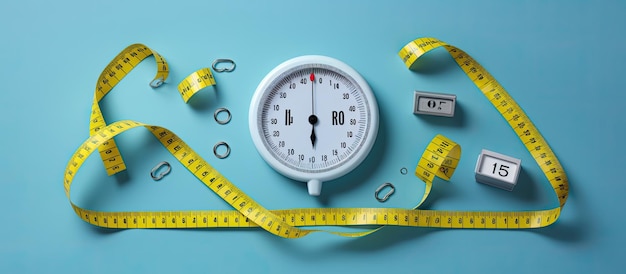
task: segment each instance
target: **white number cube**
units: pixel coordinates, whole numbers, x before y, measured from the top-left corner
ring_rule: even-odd
[[[476,181],[485,184],[510,191],[514,188],[517,183],[518,178],[521,167],[521,160],[495,152],[483,149],[478,158],[475,169],[475,175]]]

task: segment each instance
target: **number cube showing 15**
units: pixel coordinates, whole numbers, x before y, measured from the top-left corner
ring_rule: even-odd
[[[478,158],[475,170],[475,175],[476,181],[485,184],[510,191],[514,188],[517,183],[518,178],[521,167],[521,160],[491,151],[483,149]]]

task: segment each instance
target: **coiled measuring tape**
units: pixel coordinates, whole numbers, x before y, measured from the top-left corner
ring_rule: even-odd
[[[108,228],[190,228],[259,227],[275,235],[287,238],[299,238],[313,232],[322,231],[349,237],[363,236],[374,232],[381,228],[357,232],[340,232],[301,228],[309,226],[323,226],[388,225],[422,227],[498,229],[518,229],[544,227],[554,223],[559,217],[568,195],[567,177],[558,160],[535,126],[505,90],[476,62],[468,55],[459,49],[433,38],[420,38],[404,46],[399,54],[408,68],[412,68],[420,56],[435,48],[444,47],[483,93],[503,116],[518,135],[537,163],[554,189],[560,203],[559,207],[544,210],[499,212],[495,211],[458,211],[417,209],[428,198],[435,176],[448,180],[454,172],[461,154],[460,146],[446,137],[438,135],[431,141],[419,161],[415,171],[416,176],[426,183],[425,193],[415,209],[381,208],[313,208],[278,210],[265,209],[212,167],[177,136],[166,128],[128,120],[105,125],[97,103],[137,64],[152,53],[158,65],[156,80],[163,82],[167,76],[167,66],[164,59],[143,45],[132,45],[117,56],[105,69],[99,80],[92,109],[92,122],[96,113],[100,127],[91,132],[91,136],[74,152],[66,168],[64,178],[64,189],[70,203],[77,215],[90,224]],[[172,155],[204,184],[236,210],[225,210],[134,212],[104,212],[81,208],[71,201],[70,191],[73,178],[88,156],[99,148],[108,173],[113,174],[125,168],[117,150],[115,156],[110,156],[113,152],[105,153],[114,146],[113,138],[119,134],[138,127],[143,127],[150,131]],[[185,101],[202,88],[216,83],[209,71],[200,71],[189,76],[178,87]],[[121,62],[125,63],[112,77],[110,73]],[[136,58],[133,62],[123,62],[131,57]],[[99,84],[105,79],[106,88]],[[120,158],[112,161],[110,157]]]

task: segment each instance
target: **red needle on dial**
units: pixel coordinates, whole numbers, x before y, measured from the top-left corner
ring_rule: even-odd
[[[315,107],[314,90],[314,86],[315,76],[313,72],[310,75],[311,87],[312,109],[312,113],[308,118],[309,123],[312,125],[312,129],[311,133],[310,138],[313,148],[315,147],[315,145],[317,138],[315,132],[315,125],[318,121],[318,119],[316,115],[315,114],[315,110],[314,105]]]

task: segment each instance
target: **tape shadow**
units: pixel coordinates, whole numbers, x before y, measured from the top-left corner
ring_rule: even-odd
[[[192,96],[188,102],[188,105],[195,111],[201,112],[205,112],[209,111],[217,104],[219,105],[221,97],[219,95],[219,89],[217,85],[215,85],[206,87],[199,91],[193,96]]]
[[[513,190],[510,192],[494,187],[487,185],[481,183],[475,182],[480,189],[480,191],[484,191],[487,195],[494,196],[500,196],[504,194],[514,199],[522,202],[531,204],[536,205],[536,202],[542,201],[540,196],[536,194],[542,191],[540,185],[543,182],[539,182],[532,179],[527,171],[523,168],[521,168],[519,173],[518,182]],[[547,188],[546,191],[551,191],[551,188]]]
[[[335,239],[331,239],[328,244],[318,241],[312,244],[309,242],[305,243],[302,241],[310,241],[309,237],[320,237],[317,235],[309,235],[302,239],[293,240],[280,238],[267,234],[267,243],[285,254],[289,254],[290,259],[313,260],[318,260],[322,261],[338,255],[337,251],[342,252],[351,253],[355,252],[362,253],[378,252],[387,248],[392,248],[399,244],[409,241],[414,242],[415,239],[422,238],[432,233],[443,233],[444,229],[387,226],[374,233],[360,238],[343,238],[337,235]]]
[[[569,180],[569,195],[568,200],[562,210],[561,215],[555,223],[547,227],[536,229],[528,230],[528,232],[535,233],[560,242],[575,243],[586,241],[591,233],[597,228],[597,221],[595,217],[599,215],[589,211],[589,206],[586,204],[584,196],[585,192],[577,192],[572,187],[572,180]],[[566,214],[570,212],[575,212],[575,214]]]

